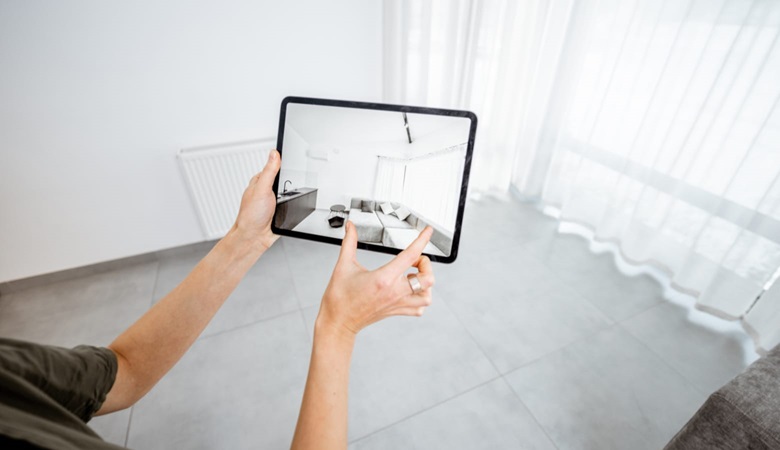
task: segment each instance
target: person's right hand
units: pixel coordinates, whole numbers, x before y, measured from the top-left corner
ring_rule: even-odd
[[[342,243],[340,255],[322,301],[316,324],[317,329],[327,328],[349,333],[353,336],[367,326],[384,318],[396,315],[421,316],[432,300],[431,289],[434,283],[434,276],[429,258],[421,255],[433,232],[432,227],[426,227],[410,245],[384,266],[373,271],[367,270],[357,262],[357,234],[354,224],[347,220],[345,237]],[[422,287],[422,292],[413,293],[405,271],[414,266],[418,271],[416,275]]]

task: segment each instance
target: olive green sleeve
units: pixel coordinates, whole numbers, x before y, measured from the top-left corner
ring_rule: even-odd
[[[117,360],[115,354],[107,348],[81,345],[71,349],[0,338],[0,361],[4,370],[12,372],[34,385],[64,407],[86,422],[97,412],[103,403],[115,380],[117,371]]]

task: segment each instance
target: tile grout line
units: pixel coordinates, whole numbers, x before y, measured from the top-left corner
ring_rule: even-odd
[[[671,303],[663,295],[662,291],[660,301],[655,303],[640,311],[636,312],[625,318],[621,319],[614,319],[604,310],[589,299],[574,286],[571,282],[560,277],[558,273],[562,269],[557,269],[551,266],[543,259],[529,252],[530,256],[537,260],[552,272],[560,282],[575,293],[582,299],[602,313],[603,315],[616,324],[622,323],[664,303]],[[614,257],[609,251],[598,253],[591,251],[586,242],[585,243],[590,256],[595,257],[605,253]],[[633,276],[622,273],[616,266],[614,272],[628,278],[633,278]],[[588,277],[595,275],[594,273],[586,273]],[[655,280],[658,285],[663,288],[663,284]],[[559,232],[557,234],[564,234]]]
[[[304,329],[308,338],[309,338],[312,345],[313,347],[313,341],[314,337],[313,336],[313,332],[310,332],[308,325],[306,322],[306,319],[302,309],[299,309],[299,315],[303,323]]]
[[[610,321],[605,327],[596,329],[584,334],[580,337],[559,347],[537,356],[523,363],[516,367],[503,371],[499,370],[491,358],[483,349],[476,339],[461,320],[456,311],[448,306],[450,310],[483,354],[491,363],[499,375],[503,376],[541,360],[568,347],[591,337],[601,332],[603,332],[615,327],[619,323],[602,312],[602,311],[591,304],[599,312]],[[547,291],[532,298],[536,298],[546,294],[551,291]],[[590,304],[590,302],[579,294],[574,292],[581,298]]]
[[[699,384],[691,380],[686,376],[674,367],[661,355],[643,341],[643,340],[636,336],[627,329],[622,322],[616,324],[618,327],[634,340],[641,344],[644,347],[652,354],[656,356],[670,369],[691,385],[698,392],[702,394],[707,397],[713,392],[704,392]]]
[[[124,443],[124,447],[128,447],[130,429],[134,411],[136,405],[132,405],[130,409],[130,414],[128,420],[127,428]]]
[[[301,311],[297,309],[287,311],[268,317],[261,319],[248,323],[236,326],[232,328],[227,329],[218,331],[214,333],[203,336],[198,336],[197,341],[208,339],[238,330],[269,321],[283,317]]]
[[[306,335],[311,339],[313,339],[313,335],[311,334],[305,319],[304,309],[301,303],[300,294],[298,291],[287,251],[284,241],[280,237],[277,241],[281,247],[285,263],[291,276],[291,281],[293,292],[295,296],[298,307],[298,312],[303,324]]]
[[[632,314],[620,320],[614,321],[619,324],[622,324],[627,321],[635,318],[653,309],[661,306],[665,304],[673,304],[668,300],[662,296],[659,302],[653,304],[642,310]]]
[[[471,392],[484,386],[501,378],[501,374],[482,382],[474,386],[422,409],[399,419],[389,424],[379,428],[365,435],[359,437],[349,442],[350,445],[366,439],[371,436],[385,430],[414,417],[430,410],[456,398]]]
[[[284,244],[285,241],[282,241],[281,237],[277,241],[282,247],[282,251],[288,271],[290,272],[292,285],[299,311],[302,312],[303,308],[301,303],[300,294],[298,291],[294,276],[287,252],[286,246]]]
[[[540,262],[545,267],[552,272],[553,276],[559,281],[559,283],[569,289],[588,304],[596,310],[600,312],[603,316],[611,321],[615,324],[620,321],[614,319],[598,306],[584,295],[574,286],[568,281],[562,278],[558,273],[562,269],[557,269],[551,266],[545,261],[535,255],[531,254],[531,256]],[[590,276],[594,274],[586,274]]]
[[[575,345],[600,333],[609,331],[611,329],[618,327],[618,322],[608,324],[605,328],[595,330],[585,334],[579,338],[563,345],[544,354],[538,356],[516,367],[510,369],[505,372],[501,372],[501,376],[505,376],[511,374],[511,373],[536,363],[542,360],[566,349],[571,346]]]
[[[443,298],[439,300],[444,304],[444,305],[456,319],[458,323],[476,346],[477,348],[482,354],[489,362],[499,376],[503,375],[502,373],[491,358],[468,329],[455,310],[449,306],[446,300]]]
[[[159,279],[159,274],[161,267],[161,262],[158,257],[157,261],[157,264],[154,283],[153,282],[153,287],[150,300],[149,307],[150,309],[155,303],[155,299],[157,287]]]
[[[539,421],[539,420],[530,408],[526,405],[522,399],[509,382],[504,375],[501,375],[501,379],[513,394],[516,399],[520,402],[532,418],[539,428],[544,434],[547,438],[550,443],[557,449],[559,449],[559,447],[549,434],[547,430]]]

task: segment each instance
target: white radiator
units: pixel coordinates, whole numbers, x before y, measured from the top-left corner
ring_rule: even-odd
[[[177,154],[184,179],[190,193],[206,239],[215,239],[224,236],[233,224],[237,214],[243,192],[251,178],[264,167],[269,151],[277,145],[275,138],[220,145],[183,149]]]

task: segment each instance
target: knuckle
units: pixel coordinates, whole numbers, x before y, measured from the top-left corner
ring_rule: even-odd
[[[374,283],[375,287],[380,291],[381,291],[385,290],[388,286],[387,279],[384,277],[379,277],[375,278]]]

